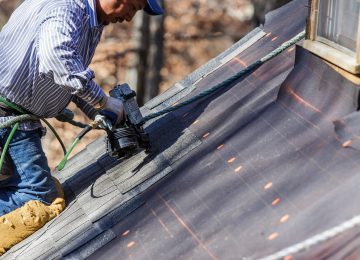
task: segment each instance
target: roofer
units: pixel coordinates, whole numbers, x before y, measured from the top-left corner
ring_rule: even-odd
[[[102,109],[113,114],[117,124],[123,120],[123,104],[118,100],[106,95],[97,83],[93,82],[94,72],[88,68],[101,36],[104,27],[110,23],[130,21],[138,10],[143,10],[151,15],[159,15],[164,12],[156,0],[26,0],[16,9],[0,33],[0,96],[15,105],[36,116],[48,118],[57,116],[72,101],[89,117],[93,119],[97,111],[93,108]],[[44,133],[44,129],[39,121],[22,121],[10,142],[2,175],[0,173],[0,216],[5,214],[23,205],[30,200],[36,200],[48,205],[59,196],[55,181],[51,176],[46,157],[42,149],[40,139]],[[18,114],[8,105],[0,102],[0,122],[5,122]],[[12,128],[2,128],[0,132],[0,144],[3,148]],[[14,169],[9,171],[9,167]]]

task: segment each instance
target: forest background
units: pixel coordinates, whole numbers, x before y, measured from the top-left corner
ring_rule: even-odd
[[[165,8],[165,16],[151,17],[139,11],[130,23],[112,24],[106,27],[103,34],[90,67],[94,71],[96,76],[95,81],[100,84],[106,93],[117,84],[126,82],[137,91],[138,103],[141,105],[155,96],[164,91],[193,71],[232,45],[254,28],[264,23],[265,14],[269,11],[289,2],[289,0],[185,0],[181,1],[167,0],[159,0]],[[60,145],[50,130],[42,140],[43,146],[49,162],[52,171],[64,156]],[[56,129],[66,146],[69,147],[76,136],[82,130],[69,124],[60,122],[55,119],[48,120]],[[4,25],[15,8],[21,4],[22,0],[0,0],[0,30]],[[83,149],[89,143],[104,134],[102,131],[93,131],[84,137],[74,150],[72,156]],[[75,120],[87,123],[90,121],[74,106],[70,104],[69,108],[75,112]]]

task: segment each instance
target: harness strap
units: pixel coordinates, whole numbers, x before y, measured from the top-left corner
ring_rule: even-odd
[[[4,105],[0,103],[0,117],[4,117],[15,116],[20,115],[14,111],[15,110],[9,109],[10,108],[4,106]]]
[[[50,124],[50,123],[43,118],[38,117],[27,112],[27,111],[12,103],[5,98],[0,95],[0,117],[9,116],[13,116],[9,120],[3,123],[0,123],[0,128],[7,128],[12,127],[12,129],[1,152],[0,161],[0,181],[2,177],[2,167],[8,163],[4,161],[7,157],[7,150],[11,140],[17,129],[22,121],[37,120],[41,119],[52,131],[58,140],[65,154],[66,154],[66,149],[61,139],[55,130]]]
[[[3,147],[0,144],[0,150],[1,154],[0,159],[0,181],[8,179],[11,175],[13,171],[14,170],[12,161],[8,153],[7,152],[9,144],[13,136],[19,125],[16,121],[15,125],[13,122],[12,127],[12,129]],[[0,117],[8,117],[12,116],[16,119],[23,111],[15,105],[8,101],[3,97],[0,96]],[[3,125],[3,127],[0,123],[0,128],[2,128],[11,127],[11,125]]]

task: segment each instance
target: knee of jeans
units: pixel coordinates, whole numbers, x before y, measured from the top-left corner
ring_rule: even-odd
[[[17,207],[11,208],[6,206],[2,206],[0,203],[0,217],[9,213],[17,208],[19,207]]]
[[[25,193],[18,192],[20,193],[16,194],[18,198],[21,202],[21,205],[23,205],[28,202],[32,200],[40,201],[41,202],[47,205],[50,205],[55,198],[57,197],[50,193],[40,193],[28,192],[30,193],[24,192]]]
[[[42,190],[35,190],[31,191],[28,195],[32,197],[32,199],[41,201],[42,202],[48,205],[52,203],[56,198],[60,197],[60,195],[57,189],[55,184],[50,186],[44,187],[44,189]]]
[[[11,191],[6,189],[0,191],[0,216],[9,213],[14,210],[22,206],[24,203],[20,196],[17,195],[16,192]]]
[[[46,188],[45,192],[40,194],[40,196],[42,200],[45,204],[51,204],[56,198],[63,197],[64,195],[62,187],[60,183],[54,177],[50,177],[48,181],[48,185]]]
[[[51,204],[56,198],[60,197],[60,196],[55,186],[53,189],[44,196],[43,201],[46,204]]]
[[[8,128],[1,128],[0,131],[0,136],[2,137],[6,135],[7,135],[7,134],[9,130]]]

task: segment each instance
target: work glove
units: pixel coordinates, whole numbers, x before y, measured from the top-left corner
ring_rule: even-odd
[[[123,104],[121,100],[114,98],[110,96],[105,96],[105,101],[99,112],[99,114],[106,117],[111,122],[112,126],[116,127],[121,125],[124,123],[125,119],[125,113]]]

